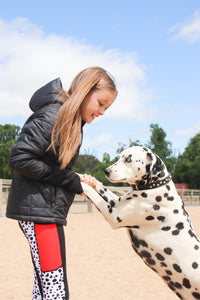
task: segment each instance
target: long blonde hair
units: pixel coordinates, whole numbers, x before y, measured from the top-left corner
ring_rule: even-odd
[[[81,117],[80,106],[84,99],[88,94],[92,90],[113,90],[117,96],[117,91],[115,83],[113,78],[108,72],[103,69],[99,67],[90,67],[80,72],[73,80],[68,92],[62,90],[61,93],[64,102],[62,106],[58,112],[53,128],[51,136],[51,142],[50,147],[52,147],[55,155],[58,149],[58,158],[61,165],[61,169],[65,168],[75,154],[79,146],[81,138],[81,125],[82,119]]]

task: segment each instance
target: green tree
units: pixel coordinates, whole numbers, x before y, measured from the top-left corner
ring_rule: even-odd
[[[150,128],[151,133],[150,140],[146,146],[148,147],[158,155],[163,160],[171,156],[172,152],[172,146],[171,142],[165,140],[166,136],[166,134],[164,130],[157,124],[152,124],[151,123]]]
[[[104,153],[103,157],[103,161],[101,162],[96,166],[94,168],[92,171],[91,175],[95,177],[96,179],[100,181],[105,185],[112,185],[112,183],[108,181],[106,177],[105,176],[104,170],[109,166],[116,162],[117,158],[115,158],[112,160],[110,159],[110,155],[108,153]]]
[[[100,163],[99,160],[92,155],[85,154],[83,155],[79,155],[79,156],[73,169],[76,172],[81,174],[88,173],[86,174],[91,174],[91,173],[95,166],[96,166]]]
[[[75,165],[73,169],[76,172],[82,174],[86,173],[91,175],[95,177],[98,180],[102,182],[107,185],[108,181],[105,176],[104,171],[104,169],[110,165],[112,163],[110,159],[110,155],[108,153],[104,153],[103,157],[103,161],[101,162],[96,158],[94,157],[96,156],[86,154],[82,155],[79,155],[79,156]]]
[[[176,164],[177,158],[171,154],[173,153],[172,147],[172,143],[166,140],[166,136],[167,136],[164,130],[157,124],[151,124],[150,127],[151,134],[150,139],[150,141],[145,145],[149,148],[154,152],[162,159],[170,173],[174,174],[173,173]]]
[[[7,124],[3,125],[0,125],[0,178],[5,178],[3,179],[10,178],[11,178],[11,170],[10,170],[8,165],[9,157],[12,145],[14,144],[19,136],[20,132],[20,127],[18,126]]]
[[[191,138],[188,145],[182,155],[179,155],[175,169],[174,174],[174,181],[178,183],[188,183],[192,189],[199,189],[200,187],[200,137],[200,133],[196,134],[192,139]]]

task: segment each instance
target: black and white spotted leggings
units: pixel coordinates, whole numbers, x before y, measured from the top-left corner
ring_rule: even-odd
[[[66,270],[66,264],[65,243],[64,230],[62,225],[52,224],[36,224],[32,222],[23,221],[19,221],[19,224],[29,243],[34,269],[34,277],[33,298],[31,299],[38,300],[68,300],[69,298]]]

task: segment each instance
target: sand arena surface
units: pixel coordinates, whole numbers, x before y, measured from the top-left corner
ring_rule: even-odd
[[[85,206],[82,212],[76,213],[73,206],[68,217],[68,225],[65,229],[67,258],[67,269],[70,294],[70,300],[142,300],[146,299],[151,300],[174,300],[178,299],[175,295],[165,284],[158,275],[145,265],[132,249],[127,233],[125,229],[113,230],[100,214],[94,208],[92,213],[86,213]],[[32,299],[33,269],[27,241],[20,230],[16,221],[1,217],[0,222],[0,299],[5,300],[27,300]],[[200,237],[200,206],[195,206],[191,207],[186,207],[191,217],[195,231]]]

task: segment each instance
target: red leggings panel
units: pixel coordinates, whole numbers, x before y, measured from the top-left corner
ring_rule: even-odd
[[[38,247],[41,265],[41,270],[44,271],[42,272],[55,270],[62,266],[62,262],[59,237],[56,224],[45,224],[43,225],[39,224],[35,224],[35,231]]]

